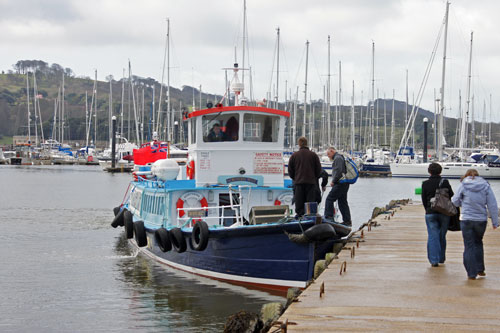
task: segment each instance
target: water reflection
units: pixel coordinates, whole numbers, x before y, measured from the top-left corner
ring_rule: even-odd
[[[264,292],[252,290],[211,279],[201,277],[174,269],[162,264],[160,264],[141,254],[137,255],[123,234],[116,240],[115,251],[122,259],[116,262],[117,268],[121,272],[123,285],[130,293],[130,311],[140,316],[141,328],[146,319],[154,321],[153,328],[178,328],[184,330],[200,331],[204,330],[221,331],[228,316],[240,310],[259,312],[262,304],[269,302],[286,302],[283,297],[273,296]]]

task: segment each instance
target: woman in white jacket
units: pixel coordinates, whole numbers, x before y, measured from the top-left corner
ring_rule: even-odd
[[[498,228],[499,224],[498,219],[498,205],[494,194],[488,182],[478,175],[478,171],[470,168],[462,178],[460,186],[452,199],[453,204],[458,207],[462,206],[460,218],[460,222],[464,243],[463,262],[469,279],[475,280],[477,276],[485,276],[483,242],[482,240],[486,229],[488,214],[489,211],[494,229]]]

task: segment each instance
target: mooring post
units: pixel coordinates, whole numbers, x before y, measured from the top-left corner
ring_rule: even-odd
[[[115,164],[116,140],[116,116],[113,116],[112,119],[112,130],[111,155],[112,160],[111,161],[111,168],[113,169],[115,168]]]

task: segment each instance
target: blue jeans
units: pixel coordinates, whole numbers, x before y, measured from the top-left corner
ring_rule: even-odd
[[[487,221],[476,221],[464,220],[460,222],[464,243],[463,261],[468,277],[476,277],[479,272],[485,271],[484,260],[483,242],[482,240],[486,229]]]
[[[441,214],[426,214],[425,217],[427,228],[428,236],[427,247],[428,261],[432,264],[444,263],[446,258],[445,254],[446,252],[446,235],[450,218],[448,216]]]

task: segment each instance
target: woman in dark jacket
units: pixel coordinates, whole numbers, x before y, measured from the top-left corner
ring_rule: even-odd
[[[450,199],[453,195],[453,192],[448,180],[444,179],[440,176],[442,169],[441,165],[437,163],[431,163],[428,168],[428,171],[430,175],[429,179],[423,182],[422,187],[422,201],[426,212],[425,217],[428,234],[427,249],[428,259],[432,266],[436,267],[445,262],[446,242],[446,235],[450,217],[431,210],[430,199],[434,197],[437,188],[439,187],[448,189]]]

